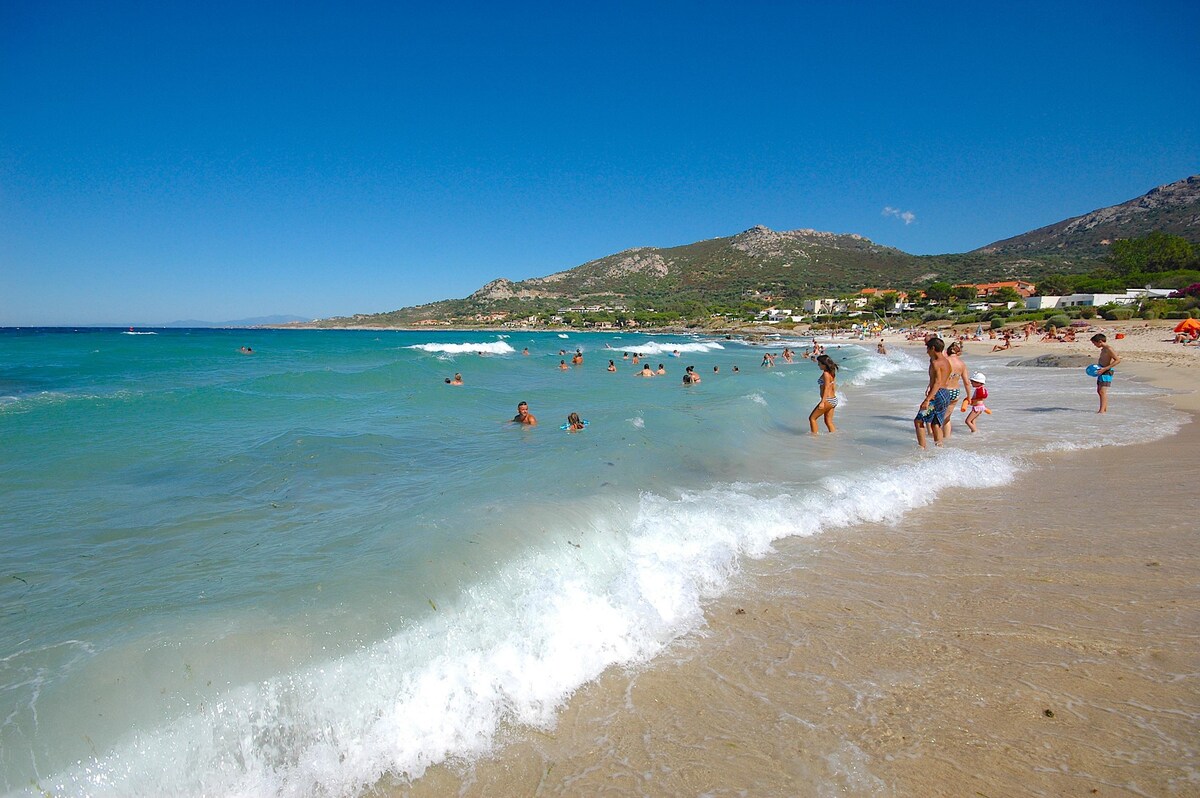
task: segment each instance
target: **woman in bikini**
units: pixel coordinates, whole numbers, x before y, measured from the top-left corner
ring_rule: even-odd
[[[834,412],[838,402],[836,391],[836,373],[839,367],[828,355],[823,354],[817,357],[817,362],[823,372],[818,381],[820,392],[820,400],[809,415],[810,433],[814,435],[819,434],[817,420],[823,417],[828,431],[832,433],[836,431],[833,421]]]
[[[951,412],[947,412],[942,427],[943,440],[949,438],[951,431],[951,419],[953,404],[961,395],[965,406],[969,401],[972,394],[972,390],[968,378],[968,369],[961,356],[963,347],[961,342],[955,340],[946,349],[946,354],[951,364],[951,372],[948,377],[945,386],[950,393],[948,407],[951,408]]]

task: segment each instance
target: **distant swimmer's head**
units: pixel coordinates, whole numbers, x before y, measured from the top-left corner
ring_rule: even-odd
[[[451,378],[445,378],[444,382],[447,384],[450,384],[451,382]]]
[[[567,423],[573,427],[583,425],[577,412],[573,412],[568,415],[567,419]]]

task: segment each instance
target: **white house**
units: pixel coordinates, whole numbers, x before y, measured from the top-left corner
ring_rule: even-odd
[[[802,304],[802,310],[806,312],[817,314],[828,314],[845,313],[848,308],[848,304],[845,300],[841,300],[833,298],[816,299],[804,300]]]
[[[1058,308],[1063,296],[1032,296],[1025,299],[1025,305],[1026,309],[1037,310]]]

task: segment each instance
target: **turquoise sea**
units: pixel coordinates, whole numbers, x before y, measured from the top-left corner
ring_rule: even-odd
[[[614,663],[648,666],[670,641],[702,626],[705,601],[721,594],[745,558],[773,556],[773,540],[895,519],[946,491],[1007,482],[1038,452],[1124,444],[1172,434],[1186,418],[1147,400],[1154,390],[1119,378],[1108,417],[1096,419],[1094,384],[1079,370],[987,366],[991,409],[973,437],[959,421],[949,448],[920,453],[910,423],[926,382],[923,359],[848,341],[825,342],[841,367],[837,435],[809,436],[806,416],[817,400],[817,366],[806,361],[760,368],[762,353],[783,347],[685,335],[355,331],[26,329],[0,331],[0,795],[354,795],[385,779],[416,779],[433,763],[485,755],[508,729],[548,728],[566,697]],[[641,353],[668,375],[642,380],[625,354]],[[535,429],[509,423],[522,399],[541,422]],[[590,422],[580,434],[559,430],[572,411]],[[699,386],[681,385],[686,364],[704,375]],[[578,347],[583,365],[558,369]],[[459,371],[463,387],[443,382]]]

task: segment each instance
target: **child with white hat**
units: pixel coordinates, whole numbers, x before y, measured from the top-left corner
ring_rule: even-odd
[[[966,413],[968,402],[970,406],[970,411],[964,421],[973,434],[977,430],[976,422],[981,414],[991,414],[991,410],[987,408],[984,403],[988,396],[988,392],[985,386],[987,377],[981,372],[976,372],[971,374],[969,378],[972,388],[971,396],[963,401],[962,411]]]

